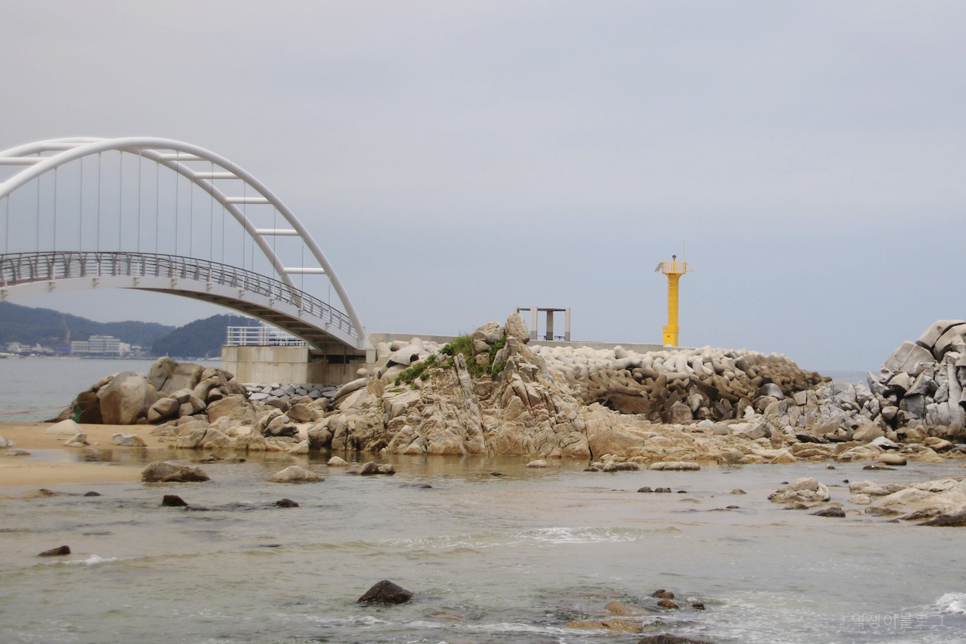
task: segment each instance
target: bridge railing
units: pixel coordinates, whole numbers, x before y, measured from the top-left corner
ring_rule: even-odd
[[[51,251],[53,252],[13,253],[0,255],[0,288],[20,284],[73,278],[120,277],[157,277],[175,280],[182,279],[221,285],[264,296],[270,299],[290,304],[355,337],[356,333],[349,317],[344,313],[315,297],[298,289],[294,289],[283,282],[246,269],[211,261],[175,255],[123,252]]]

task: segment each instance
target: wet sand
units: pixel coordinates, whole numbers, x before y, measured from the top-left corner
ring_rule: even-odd
[[[14,447],[0,450],[0,486],[50,485],[80,483],[100,483],[138,481],[143,467],[131,465],[107,465],[102,462],[87,462],[73,460],[86,449],[107,450],[136,450],[142,453],[144,449],[118,446],[112,443],[112,436],[117,433],[136,434],[143,439],[149,452],[157,452],[157,460],[165,459],[169,450],[167,446],[149,433],[152,426],[146,425],[125,426],[109,425],[82,425],[82,430],[87,434],[88,448],[69,448],[62,445],[70,436],[43,433],[53,425],[46,423],[29,423],[1,422],[0,435],[14,442]],[[14,456],[17,450],[25,450],[32,453],[24,456]]]

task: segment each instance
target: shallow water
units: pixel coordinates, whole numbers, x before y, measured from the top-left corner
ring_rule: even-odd
[[[614,599],[645,608],[644,615],[626,618],[645,625],[645,634],[668,632],[724,643],[771,642],[955,642],[966,625],[966,587],[958,563],[963,533],[959,529],[923,528],[860,515],[835,520],[787,510],[765,500],[782,482],[809,475],[832,486],[833,500],[845,502],[850,494],[842,480],[917,481],[964,473],[959,465],[914,465],[895,471],[863,472],[860,464],[840,464],[834,472],[819,464],[709,468],[699,472],[584,473],[581,463],[556,463],[547,470],[527,469],[521,459],[398,458],[394,477],[356,477],[313,460],[278,457],[235,464],[202,465],[213,481],[198,484],[58,486],[54,496],[38,495],[33,488],[0,488],[0,590],[0,642],[450,642],[636,642],[640,635],[568,629],[569,620],[607,619],[603,606]],[[411,603],[389,607],[361,606],[354,601],[379,579],[391,579],[417,594]],[[327,479],[318,484],[282,485],[267,483],[264,478],[295,461],[317,470]],[[676,592],[682,611],[661,612],[649,594],[660,587]],[[188,510],[160,507],[163,494],[179,494],[192,506]],[[73,554],[56,560],[35,557],[40,551],[67,544]],[[640,494],[643,485],[687,491],[683,494]],[[284,509],[271,505],[282,496],[298,501],[301,507]],[[705,611],[691,609],[689,599],[702,600]],[[92,488],[103,496],[80,496]]]

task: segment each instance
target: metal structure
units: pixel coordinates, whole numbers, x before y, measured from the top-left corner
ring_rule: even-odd
[[[686,261],[677,262],[676,255],[672,255],[672,261],[661,262],[654,271],[664,273],[668,278],[668,324],[663,327],[663,336],[662,345],[667,346],[678,347],[679,338],[678,313],[679,297],[679,280],[682,275],[693,270]]]
[[[301,347],[307,344],[303,341],[277,328],[266,324],[262,324],[258,326],[227,326],[227,334],[226,345],[231,346],[290,346]]]
[[[3,240],[0,258],[0,300],[68,290],[107,288],[130,288],[169,293],[212,302],[258,317],[321,348],[335,342],[360,352],[369,345],[365,329],[335,271],[314,239],[292,211],[256,177],[222,156],[192,144],[160,138],[135,137],[110,139],[90,138],[51,139],[0,151],[0,166],[12,166],[15,172],[0,183],[0,212]],[[320,287],[335,291],[339,307],[307,292],[305,280],[322,280]]]

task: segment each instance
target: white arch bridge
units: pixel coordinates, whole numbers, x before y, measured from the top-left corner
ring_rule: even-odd
[[[337,274],[312,236],[289,208],[257,178],[224,157],[194,145],[167,139],[134,137],[109,139],[91,138],[51,139],[0,151],[0,165],[8,176],[0,184],[0,211],[3,239],[0,261],[0,301],[73,290],[112,288],[140,289],[183,296],[215,303],[265,320],[301,338],[323,353],[335,353],[334,346],[357,353],[368,347],[368,336]]]

